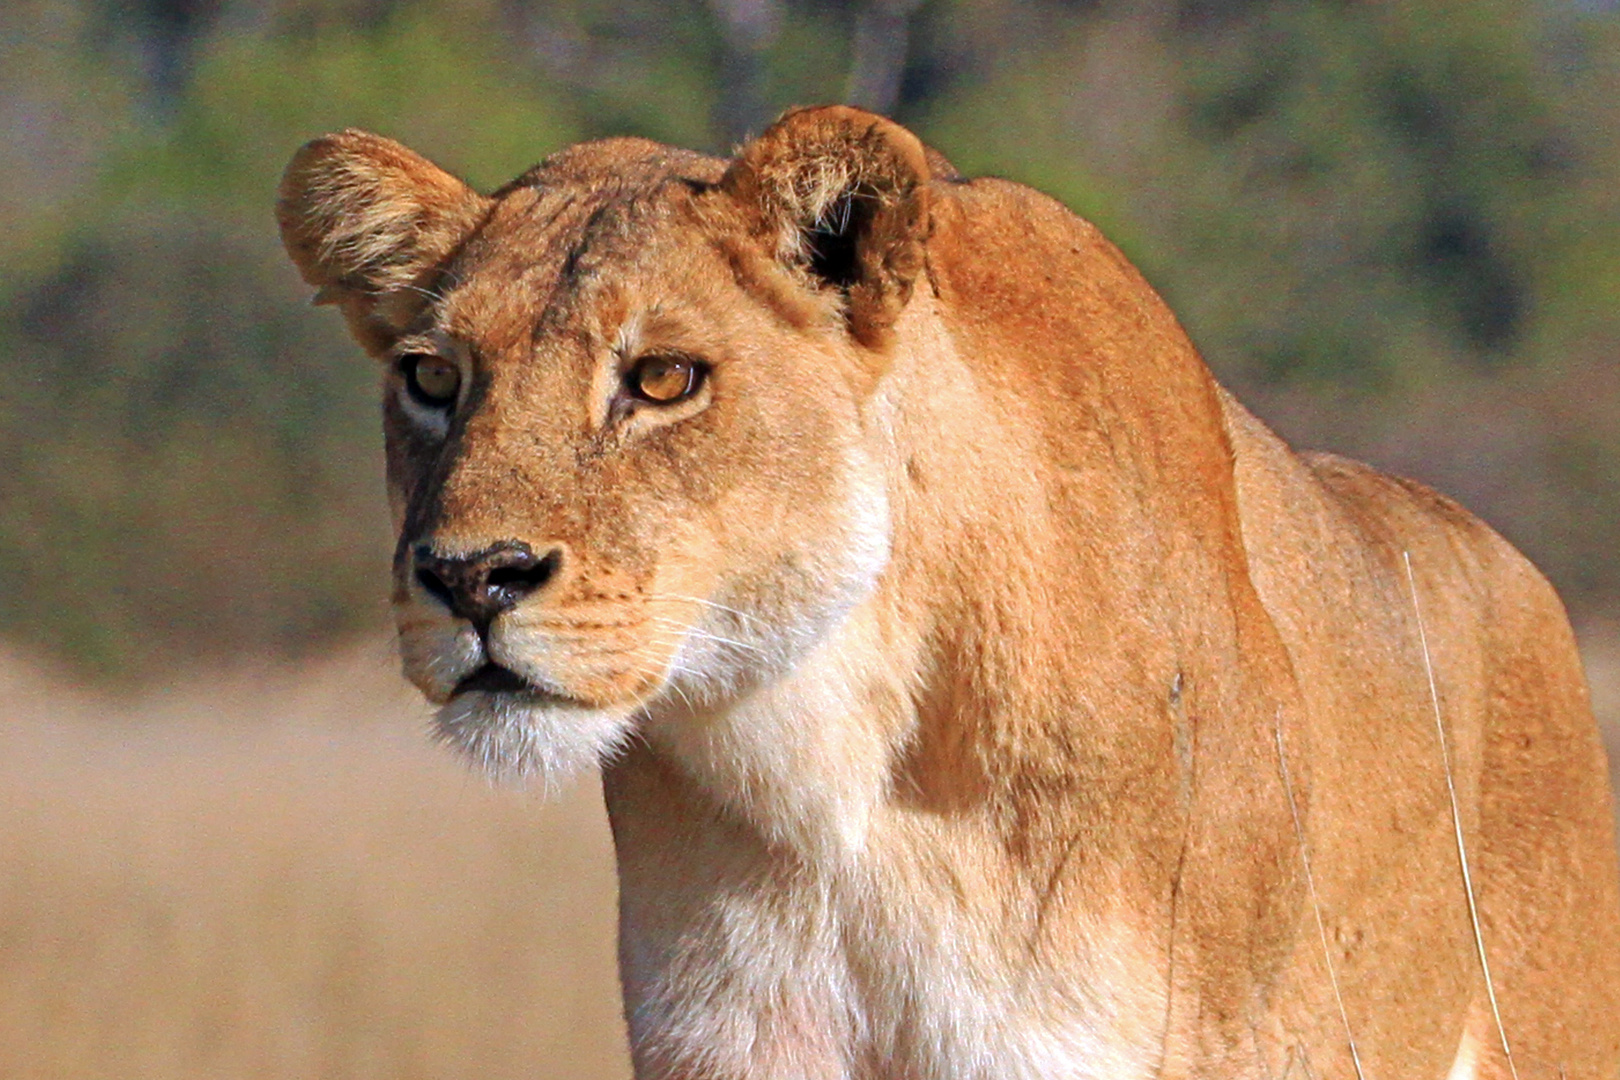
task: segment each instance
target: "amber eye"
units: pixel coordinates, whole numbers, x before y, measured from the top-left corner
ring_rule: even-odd
[[[407,390],[415,401],[428,408],[443,409],[453,404],[458,394],[461,378],[459,368],[449,360],[430,354],[411,354],[402,358],[401,364],[406,380]]]
[[[701,363],[687,358],[667,356],[650,356],[640,360],[625,374],[626,387],[635,397],[657,404],[669,404],[690,397],[701,387],[706,369]]]

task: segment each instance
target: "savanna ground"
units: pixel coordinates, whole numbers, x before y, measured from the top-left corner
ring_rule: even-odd
[[[628,1075],[613,958],[615,895],[609,839],[596,785],[582,783],[559,798],[492,789],[425,738],[425,712],[379,643],[310,668],[202,676],[145,701],[118,704],[67,688],[46,673],[7,662],[0,686],[0,1076],[10,1080],[291,1078],[421,1080],[523,1077],[596,1080]]]
[[[549,801],[539,792],[494,791],[425,737],[425,709],[394,673],[387,646],[379,643],[306,668],[196,676],[146,701],[116,703],[66,686],[49,674],[12,660],[0,683],[0,1069],[6,1080],[285,1078],[424,1080],[515,1077],[602,1080],[627,1076],[613,962],[614,884],[608,835],[595,783],[583,783]],[[1613,759],[1620,750],[1620,628],[1593,625],[1583,636],[1589,673]]]

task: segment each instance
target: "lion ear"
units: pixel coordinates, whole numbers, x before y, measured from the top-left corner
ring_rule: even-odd
[[[277,215],[284,246],[306,282],[317,288],[316,303],[338,303],[360,345],[376,352],[386,349],[422,307],[434,273],[481,222],[491,202],[463,182],[400,144],[377,135],[353,129],[312,140],[297,152],[285,171],[279,189]]]
[[[877,348],[909,299],[924,262],[924,247],[929,225],[929,157],[922,143],[908,130],[880,116],[847,106],[827,106],[791,111],[740,152],[719,184],[748,214],[752,230],[785,263],[809,276],[817,286],[844,292],[851,331],[861,343]]]

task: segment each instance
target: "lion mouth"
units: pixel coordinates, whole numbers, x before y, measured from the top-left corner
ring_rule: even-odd
[[[490,661],[459,681],[451,693],[452,699],[470,691],[482,691],[488,693],[509,693],[540,697],[555,697],[556,695],[535,686],[511,670]]]

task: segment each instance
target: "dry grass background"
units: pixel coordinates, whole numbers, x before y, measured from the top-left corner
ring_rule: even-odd
[[[613,965],[614,886],[608,837],[595,785],[583,784],[551,804],[532,793],[493,791],[423,737],[424,712],[378,645],[310,669],[214,674],[138,703],[91,698],[16,660],[0,667],[0,1073],[7,1080],[290,1078],[542,1078],[604,1080],[627,1076]],[[1612,750],[1620,752],[1620,627],[1590,627],[1584,637],[1590,677]]]
[[[620,1078],[628,1076],[613,959],[615,894],[609,842],[598,790],[587,784],[548,804],[537,794],[493,791],[423,736],[422,710],[378,646],[310,670],[216,675],[143,702],[119,705],[65,690],[47,674],[3,663],[0,722],[0,1076],[10,1080],[292,1078]]]

